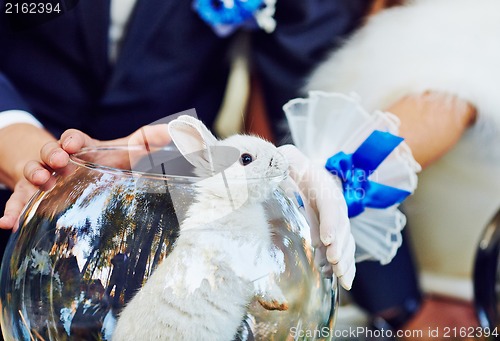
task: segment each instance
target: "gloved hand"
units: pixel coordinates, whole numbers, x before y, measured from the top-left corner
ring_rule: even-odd
[[[347,209],[343,194],[341,182],[322,167],[316,166],[300,151],[294,145],[285,145],[278,148],[289,162],[290,176],[296,184],[303,199],[307,218],[311,226],[312,245],[317,249],[315,262],[323,267],[322,271],[327,273],[331,269],[338,278],[340,283],[346,290],[350,290],[356,271],[354,253],[355,255],[355,242],[351,232]]]

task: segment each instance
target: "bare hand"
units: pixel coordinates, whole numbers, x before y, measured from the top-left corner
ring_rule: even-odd
[[[36,191],[40,188],[50,187],[54,180],[52,173],[62,172],[68,166],[69,160],[69,155],[79,152],[86,147],[101,146],[124,145],[151,145],[162,146],[167,144],[171,141],[165,124],[146,126],[141,128],[132,134],[126,137],[109,141],[100,141],[92,138],[79,130],[69,129],[62,134],[60,140],[46,143],[41,149],[40,154],[40,161],[31,160],[24,166],[24,173],[25,179],[20,180],[14,188],[14,192],[6,204],[4,215],[0,220],[0,228],[17,230],[19,221],[19,217],[24,207]]]

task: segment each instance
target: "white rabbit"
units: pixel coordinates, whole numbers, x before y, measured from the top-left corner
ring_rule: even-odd
[[[161,264],[120,314],[112,340],[232,340],[243,320],[249,303],[256,296],[263,307],[272,310],[287,310],[288,305],[278,286],[272,281],[273,266],[270,254],[271,234],[262,203],[274,192],[288,167],[287,162],[274,145],[257,137],[236,135],[219,142],[201,122],[189,116],[181,116],[169,124],[169,131],[173,140],[186,159],[197,168],[197,174],[207,176],[196,184],[197,191],[196,200],[188,210],[186,217],[180,226],[180,232],[173,251]]]

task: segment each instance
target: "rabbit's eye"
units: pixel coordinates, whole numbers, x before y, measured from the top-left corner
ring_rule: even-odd
[[[249,154],[245,153],[246,154],[242,154],[240,158],[240,161],[243,166],[245,166],[249,164],[253,161],[253,157]]]

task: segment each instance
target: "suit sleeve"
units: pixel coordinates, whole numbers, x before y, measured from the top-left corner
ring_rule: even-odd
[[[287,101],[302,94],[301,90],[305,84],[306,78],[315,66],[326,57],[326,52],[338,46],[346,36],[359,26],[371,2],[367,0],[341,1],[336,0],[284,0],[277,1],[275,18],[277,23],[275,31],[270,34],[263,31],[256,31],[252,38],[252,56],[254,73],[259,79],[264,96],[267,114],[272,124],[273,133],[278,144],[290,142],[288,129],[282,107]]]
[[[28,111],[30,111],[28,106],[5,76],[0,73],[0,129],[15,123],[26,123],[41,127],[43,125]]]
[[[16,90],[10,81],[5,77],[3,73],[0,72],[0,112],[11,110],[20,110],[24,111],[29,112],[29,107],[25,101],[23,100],[21,96]]]

